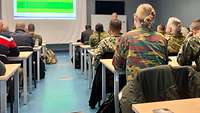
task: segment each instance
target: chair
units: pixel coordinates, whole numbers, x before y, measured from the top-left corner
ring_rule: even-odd
[[[13,92],[14,88],[14,83],[12,82],[15,82],[11,79],[9,79],[7,83],[8,89],[8,96],[7,96],[9,103],[10,101],[11,108],[10,106],[11,110],[11,113],[13,113],[13,109],[14,97],[13,99],[14,95],[14,90]],[[6,55],[2,54],[0,54],[0,59],[4,64],[8,64],[9,62],[9,61]]]
[[[9,61],[6,55],[2,54],[0,54],[0,59],[4,64],[8,64],[9,62]]]
[[[188,66],[182,66],[172,67],[168,65],[160,65],[162,66],[151,67],[140,70],[140,74],[139,72],[136,77],[125,86],[122,91],[122,96],[120,100],[121,108],[122,112],[130,112],[132,111],[131,106],[134,102],[134,104],[140,103],[151,102],[160,101],[173,100],[198,97],[196,96],[191,96],[190,91],[191,93],[190,88],[191,89],[189,85],[191,81],[191,77],[194,77],[194,73],[195,73],[194,69]],[[195,83],[199,83],[200,79],[198,82]],[[196,80],[196,78],[193,79]]]
[[[18,46],[19,50],[22,51],[33,51],[33,47],[29,46]]]

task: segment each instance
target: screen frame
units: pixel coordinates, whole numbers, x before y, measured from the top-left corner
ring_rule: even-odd
[[[17,12],[17,0],[12,0],[15,2],[13,3],[14,7],[13,5],[14,11],[14,18],[15,20],[26,19],[40,19],[44,20],[42,19],[47,19],[51,20],[52,19],[56,19],[71,20],[75,20],[77,16],[77,8],[76,10],[77,6],[77,0],[73,0],[73,12],[75,13],[21,13]]]

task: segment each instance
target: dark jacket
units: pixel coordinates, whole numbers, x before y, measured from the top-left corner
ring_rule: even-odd
[[[19,49],[17,47],[15,40],[13,40],[13,39],[10,34],[9,36],[7,33],[0,33],[0,54],[2,54],[8,56],[18,56],[19,54]]]
[[[81,42],[84,43],[88,42],[90,37],[93,32],[93,30],[92,29],[88,29],[88,30],[83,31],[81,35]]]
[[[171,67],[167,65],[166,65],[155,67],[143,69],[135,78],[135,79],[128,83],[123,89],[122,93],[122,97],[120,101],[121,105],[121,108],[123,113],[127,113],[131,111],[131,105],[133,104],[147,102],[159,101],[168,100],[180,99],[189,98],[200,97],[200,73],[198,74],[193,68],[186,66],[175,67]]]
[[[14,32],[16,33],[13,33],[13,37],[17,44],[17,46],[30,46],[34,47],[34,42],[31,35],[30,34],[25,32],[24,30],[18,29]]]

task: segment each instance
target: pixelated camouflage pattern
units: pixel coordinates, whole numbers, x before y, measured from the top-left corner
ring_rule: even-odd
[[[104,32],[100,33],[100,37],[99,34],[96,32],[95,32],[90,36],[89,43],[92,48],[96,48],[101,40],[110,36],[111,35],[107,32]]]
[[[149,30],[151,29],[145,28],[138,28],[136,29],[131,31],[125,34],[120,38],[116,44],[116,48],[115,53],[113,57],[113,64],[116,70],[121,71],[127,70],[126,71],[127,81],[128,81],[132,80],[137,73],[142,69],[147,67],[151,67],[167,63],[167,47],[166,40],[162,34]]]

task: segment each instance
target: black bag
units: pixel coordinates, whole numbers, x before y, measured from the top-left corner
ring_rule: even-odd
[[[114,99],[114,95],[113,94],[107,99],[109,100],[107,100],[102,104],[97,112],[98,113],[115,113]]]
[[[46,70],[44,61],[41,59],[40,60],[40,79],[44,79],[45,77],[45,72]]]

